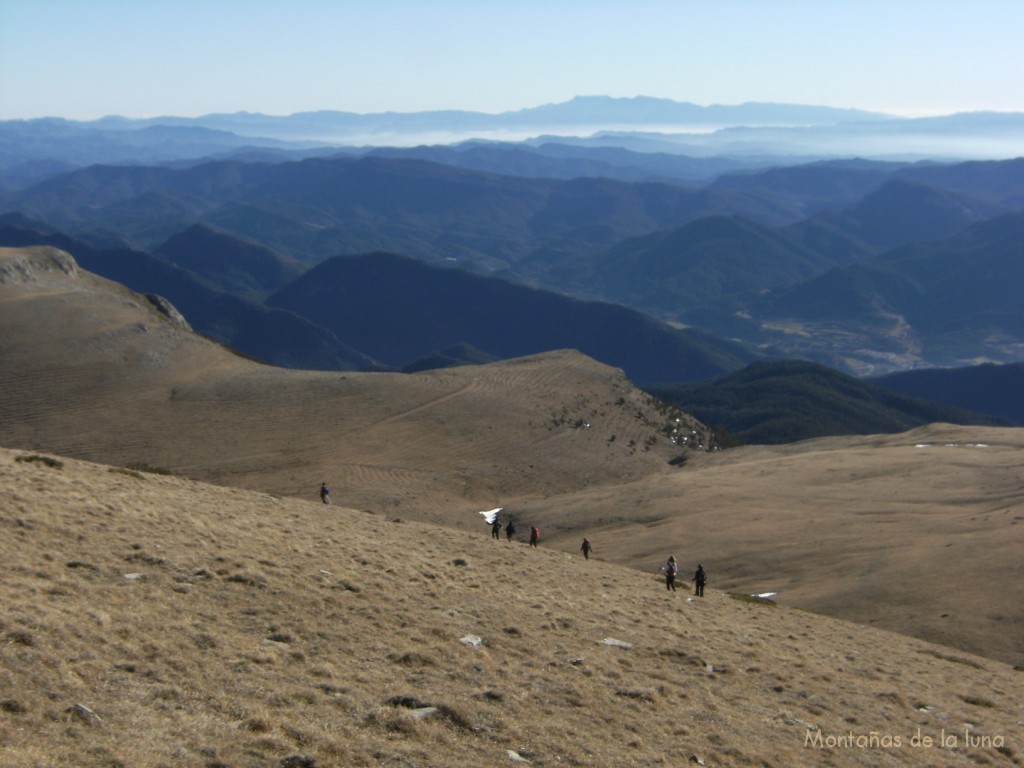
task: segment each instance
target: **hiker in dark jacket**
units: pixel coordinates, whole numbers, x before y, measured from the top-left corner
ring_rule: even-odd
[[[330,488],[327,486],[326,482],[322,482],[321,486],[319,491],[321,500],[324,504],[330,504],[330,500],[329,496],[330,492]]]
[[[509,520],[505,528],[506,537],[507,541],[511,541],[513,536],[516,532],[516,528],[512,520]]]
[[[531,529],[529,544],[534,547],[538,546],[539,538],[539,528],[532,526]]]
[[[492,537],[495,539],[500,540],[501,529],[502,527],[499,519],[496,518],[492,524],[491,528],[492,532]]]
[[[585,558],[589,560],[589,556],[593,549],[592,545],[587,538],[584,538],[581,546],[580,550],[583,554]]]
[[[695,594],[700,597],[704,597],[704,589],[706,581],[706,573],[701,564],[699,564],[692,580],[694,584]]]

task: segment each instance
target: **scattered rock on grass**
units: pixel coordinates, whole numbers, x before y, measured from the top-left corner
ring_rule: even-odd
[[[633,648],[632,644],[628,642],[615,639],[610,637],[600,641],[606,645],[628,649]]]

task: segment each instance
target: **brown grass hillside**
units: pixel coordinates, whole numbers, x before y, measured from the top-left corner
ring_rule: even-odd
[[[520,522],[520,532],[539,524],[547,546],[574,553],[587,534],[602,558],[653,573],[671,549],[689,570],[702,560],[717,588],[747,592],[778,592],[780,602],[895,630],[1015,664],[1024,664],[1024,444],[1024,432],[937,425],[903,435],[831,439],[709,453],[685,447],[708,445],[707,429],[638,392],[619,372],[568,350],[496,364],[409,375],[285,371],[243,360],[176,324],[139,295],[78,269],[70,257],[47,248],[0,252],[0,445],[72,456],[120,466],[144,465],[223,485],[312,499],[322,479],[332,484],[335,504],[475,532],[484,530],[476,511],[501,506]],[[682,467],[668,463],[686,455]]]
[[[651,571],[663,560],[667,543],[692,566],[702,560],[717,587],[751,593],[778,592],[781,602],[871,624],[1024,665],[1024,430],[934,425],[898,435],[820,439],[787,446],[748,447],[692,457],[684,472],[568,495],[550,503],[526,504],[525,516],[545,519],[554,545],[572,548],[580,529],[587,530],[597,550],[615,561]]]
[[[1024,673],[1007,665],[872,628],[782,607],[737,600],[713,589],[701,600],[684,591],[669,593],[654,575],[559,551],[365,512],[22,451],[0,450],[0,765],[5,768],[149,766],[280,768],[339,766],[845,766],[1020,765],[1024,739]]]
[[[409,375],[309,372],[279,369],[245,360],[173,323],[141,295],[79,269],[70,256],[54,249],[0,250],[0,384],[0,445],[43,449],[114,464],[144,463],[214,482],[312,498],[323,479],[333,486],[335,501],[359,508],[400,511],[412,506],[422,518],[447,521],[521,497],[543,497],[596,484],[621,483],[669,470],[668,461],[682,452],[683,439],[706,443],[708,431],[693,419],[660,404],[633,387],[622,373],[569,350],[491,365]]]

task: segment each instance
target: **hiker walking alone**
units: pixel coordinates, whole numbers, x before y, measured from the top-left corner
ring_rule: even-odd
[[[539,528],[534,526],[531,527],[530,538],[529,542],[530,546],[537,547],[539,540]]]
[[[330,504],[330,500],[329,496],[330,492],[330,488],[327,486],[326,482],[322,482],[319,493],[322,503],[326,504]]]
[[[669,590],[676,591],[675,582],[675,578],[678,570],[676,561],[674,556],[670,556],[662,570],[665,574],[666,578],[666,589]]]
[[[589,560],[589,556],[593,549],[592,545],[587,538],[584,538],[580,550],[585,558],[585,559]]]
[[[696,596],[700,597],[704,597],[704,588],[706,581],[706,573],[701,565],[699,563],[693,579],[694,587]]]

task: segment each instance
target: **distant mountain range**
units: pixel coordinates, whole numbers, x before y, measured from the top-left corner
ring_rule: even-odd
[[[998,425],[1008,423],[988,414],[927,400],[898,392],[883,379],[876,384],[867,382],[814,363],[788,360],[756,362],[741,370],[709,382],[647,387],[651,393],[679,407],[720,432],[719,439],[726,443],[729,439],[758,444],[778,444],[831,435],[894,433],[937,422],[983,425]],[[905,390],[922,390],[908,383]]]
[[[37,124],[46,126],[52,137],[68,136],[75,129],[91,131],[94,138],[108,138],[120,132],[138,146],[170,141],[225,146],[233,143],[231,137],[259,140],[250,146],[270,146],[270,141],[358,144],[351,139],[376,136],[389,138],[388,144],[396,144],[402,136],[430,133],[485,134],[511,130],[540,130],[560,127],[576,129],[634,126],[687,127],[829,125],[887,120],[890,116],[861,110],[787,104],[755,103],[704,106],[653,97],[617,98],[602,96],[581,96],[565,102],[493,114],[461,110],[444,110],[413,112],[358,113],[327,110],[280,116],[246,112],[207,115],[191,118],[164,116],[150,118],[106,117],[98,120],[81,122],[51,118],[29,121],[8,121],[9,125]]]
[[[1024,278],[1021,257],[1024,240],[1024,213],[1013,213],[975,224],[947,239],[912,243],[833,269],[813,279],[767,295],[751,304],[748,314],[758,322],[758,333],[764,343],[799,346],[805,356],[868,374],[876,364],[882,371],[920,367],[921,362],[947,367],[994,361],[1017,362],[1024,348],[1024,304],[1021,300]],[[856,363],[850,352],[858,348],[866,351]]]
[[[461,169],[422,160],[370,158],[317,159],[273,164],[234,161],[212,162],[180,170],[143,166],[94,166],[50,179],[0,199],[1,205],[82,237],[95,232],[116,232],[149,250],[192,224],[203,223],[307,262],[339,254],[386,250],[440,263],[456,263],[476,271],[498,272],[539,251],[547,261],[594,253],[625,239],[681,225],[707,214],[738,214],[774,225],[801,220],[800,210],[735,190],[691,189],[664,183],[630,183],[604,178],[547,179],[510,176]]]
[[[764,166],[769,156],[810,159],[846,156],[901,158],[1006,158],[1018,153],[1024,133],[1024,114],[974,113],[943,117],[910,119],[853,109],[768,103],[705,106],[648,97],[624,98],[585,95],[566,102],[495,114],[453,110],[422,112],[361,114],[338,111],[324,111],[275,116],[244,112],[187,118],[169,116],[141,119],[112,116],[86,123],[54,118],[0,122],[0,168],[9,172],[6,184],[24,184],[52,173],[56,163],[76,165],[173,163],[236,153],[251,155],[255,151],[268,158],[291,152],[291,159],[334,151],[361,152],[374,147],[449,144],[470,140],[525,140],[595,147],[614,147],[703,158],[732,157],[747,165]]]
[[[395,367],[409,366],[425,356],[462,343],[496,359],[519,357],[555,349],[576,349],[604,363],[619,367],[635,382],[701,380],[739,367],[756,357],[740,345],[691,330],[677,330],[636,311],[613,304],[582,301],[494,278],[474,275],[458,269],[434,267],[409,258],[383,253],[328,259],[267,299],[267,305],[296,313],[329,330],[371,356]]]
[[[155,255],[202,278],[219,290],[234,294],[261,298],[268,293],[281,288],[299,276],[305,270],[302,265],[261,245],[236,238],[201,224],[197,224],[173,236],[156,249]]]
[[[0,221],[0,246],[51,245],[71,253],[82,267],[139,291],[167,297],[198,331],[249,356],[284,367],[335,370],[423,369],[426,358],[441,355],[440,366],[509,358],[562,348],[577,349],[600,361],[624,369],[630,377],[639,382],[700,380],[739,368],[757,357],[741,345],[694,331],[675,329],[649,316],[617,305],[577,300],[557,294],[384,253],[330,259],[304,273],[260,304],[217,289],[198,275],[155,256],[121,247],[104,250],[8,216]],[[225,252],[259,257],[251,271],[254,281],[269,273],[276,280],[281,271],[271,254],[204,229],[193,229],[169,240],[157,253],[166,255],[191,251],[190,258],[201,264],[223,262],[202,257]]]
[[[1015,296],[1024,291],[1024,277],[1015,257],[1022,231],[1015,223],[1024,204],[1024,159],[950,164],[915,164],[844,160],[725,175],[702,187],[590,177],[559,179],[498,174],[402,156],[310,158],[297,162],[212,161],[185,168],[95,166],[54,177],[0,199],[0,205],[99,249],[121,248],[152,253],[188,269],[214,289],[259,301],[323,259],[383,251],[585,299],[621,304],[648,315],[736,341],[767,356],[806,358],[864,376],[918,367],[1018,361],[1024,338]],[[444,337],[428,348],[408,351],[417,358],[472,339]],[[633,154],[616,151],[616,162],[625,164]],[[407,366],[414,361],[404,354],[391,365]]]
[[[143,292],[165,296],[203,333],[253,357],[279,365],[337,370],[413,370],[483,362],[569,346],[624,370],[640,384],[692,382],[734,374],[756,361],[801,358],[851,375],[873,376],[919,368],[1018,363],[1024,356],[1024,268],[1024,159],[942,162],[937,151],[888,154],[877,149],[890,139],[930,148],[945,135],[1023,147],[1020,115],[974,114],[911,121],[849,111],[769,105],[710,108],[651,99],[618,100],[594,97],[502,115],[445,112],[402,115],[305,114],[281,118],[246,114],[138,121],[110,117],[87,125],[53,120],[0,123],[0,242],[10,245],[52,244],[72,252],[83,266]],[[336,146],[307,141],[315,131],[377,131],[376,138],[458,130],[531,131],[552,123],[572,128],[564,135],[518,142],[476,141],[424,146]],[[937,400],[1014,423],[1012,397],[1000,395],[997,402]],[[871,408],[851,424],[912,424],[921,411],[908,405],[911,421]],[[820,144],[858,140],[865,152],[820,151]],[[846,421],[821,418],[827,429],[847,429]],[[830,387],[833,403],[842,403],[845,385]],[[791,376],[823,379],[808,368]],[[582,135],[596,122],[604,132]]]

